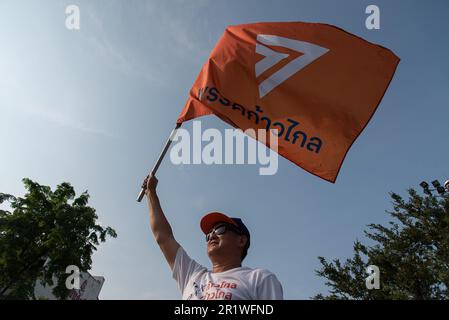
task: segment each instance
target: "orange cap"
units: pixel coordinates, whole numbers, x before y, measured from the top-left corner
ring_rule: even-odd
[[[233,225],[237,227],[237,229],[241,227],[232,219],[226,215],[222,213],[216,212],[211,212],[207,214],[201,219],[200,226],[204,234],[206,234],[212,229],[214,225],[220,222],[225,222]]]

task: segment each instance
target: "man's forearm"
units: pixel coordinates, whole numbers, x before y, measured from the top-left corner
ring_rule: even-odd
[[[155,238],[158,243],[163,242],[170,238],[173,238],[173,234],[172,229],[164,214],[162,209],[160,203],[159,199],[155,191],[148,191],[147,194],[148,203],[150,210],[150,225]]]

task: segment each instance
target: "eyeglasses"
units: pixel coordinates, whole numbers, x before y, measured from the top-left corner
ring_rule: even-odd
[[[238,234],[241,234],[241,232],[236,228],[229,225],[221,225],[211,230],[206,236],[206,242],[208,242],[212,236],[213,233],[215,233],[215,235],[221,235],[225,233],[228,230],[232,231]]]

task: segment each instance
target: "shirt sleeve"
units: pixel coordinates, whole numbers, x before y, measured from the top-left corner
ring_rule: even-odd
[[[283,289],[281,284],[277,278],[274,274],[270,274],[263,278],[263,279],[258,285],[256,290],[257,292],[257,300],[283,300]]]
[[[192,275],[201,271],[205,268],[194,260],[188,256],[184,249],[180,246],[178,249],[175,259],[172,276],[176,280],[181,291],[182,294],[188,282]]]

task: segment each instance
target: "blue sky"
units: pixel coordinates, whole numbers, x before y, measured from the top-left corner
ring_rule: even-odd
[[[279,170],[275,176],[258,176],[258,166],[191,165],[176,166],[165,160],[158,172],[159,184],[158,191],[163,208],[178,240],[192,257],[204,265],[209,265],[204,238],[199,229],[199,220],[206,212],[217,210],[243,218],[252,233],[252,244],[245,265],[267,268],[276,274],[282,283],[286,299],[306,299],[327,289],[313,271],[319,267],[317,256],[345,258],[351,256],[353,240],[363,238],[363,231],[368,223],[385,223],[389,217],[384,211],[392,207],[387,193],[393,190],[404,195],[407,188],[423,180],[449,179],[447,142],[449,86],[447,2],[442,1],[190,1],[24,1],[0,0],[0,136],[3,144],[0,165],[0,191],[23,196],[22,178],[26,177],[53,187],[64,181],[72,182],[78,193],[88,190],[102,224],[115,227],[119,238],[104,243],[94,255],[92,274],[106,277],[100,299],[177,299],[181,297],[167,265],[149,230],[147,204],[135,201],[142,179],[153,165],[185,102],[190,88],[214,45],[228,25],[264,21],[302,21],[334,24],[367,40],[390,48],[401,60],[394,78],[376,114],[349,152],[335,184],[331,184],[308,173],[283,158],[279,158]],[[65,7],[70,4],[79,5],[81,17],[81,29],[73,32],[65,28]],[[365,29],[365,7],[370,4],[379,5],[381,15],[381,30]],[[216,117],[202,117],[202,127],[224,129],[229,127]]]

